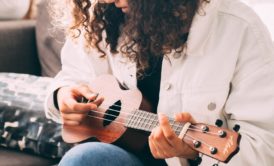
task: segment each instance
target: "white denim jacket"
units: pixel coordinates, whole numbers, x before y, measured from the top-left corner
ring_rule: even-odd
[[[177,112],[190,112],[196,120],[196,121],[214,125],[216,119],[223,119],[225,127],[232,129],[235,124],[239,124],[242,137],[239,153],[227,164],[232,166],[239,165],[247,166],[250,165],[261,165],[266,166],[273,165],[274,161],[274,48],[271,41],[270,36],[265,27],[253,11],[243,4],[236,0],[210,0],[210,3],[204,6],[195,17],[191,28],[187,45],[186,56],[182,56],[178,58],[174,58],[174,52],[163,60],[158,111],[166,114],[172,116]],[[114,74],[120,81],[125,83],[131,88],[136,88],[136,65],[119,55],[112,56],[108,51],[106,58],[99,58],[100,54],[95,50],[87,55],[83,48],[83,42],[75,43],[68,39],[62,51],[62,69],[55,79],[56,80],[50,89],[46,104],[46,113],[47,117],[61,123],[60,115],[53,104],[52,92],[58,87],[82,82],[90,83],[94,77],[104,74]],[[187,165],[186,161],[181,158],[172,158],[166,160],[169,165]],[[208,166],[217,162],[204,155],[202,165]]]

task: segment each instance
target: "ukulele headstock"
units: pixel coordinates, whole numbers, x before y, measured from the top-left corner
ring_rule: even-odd
[[[227,129],[214,126],[200,123],[196,123],[198,124],[192,124],[188,129],[184,137],[184,141],[194,149],[199,152],[217,160],[226,163],[239,151],[239,144],[241,137],[239,133],[234,131],[229,130]]]

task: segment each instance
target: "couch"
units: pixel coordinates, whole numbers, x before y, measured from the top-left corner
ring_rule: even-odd
[[[13,79],[13,76],[22,79],[29,81],[33,79],[37,81],[41,79],[49,83],[51,78],[60,70],[60,60],[59,56],[62,45],[62,41],[63,35],[59,32],[57,36],[61,36],[57,40],[52,37],[53,35],[49,33],[49,21],[46,9],[47,0],[43,0],[39,6],[37,20],[24,20],[0,21],[0,83],[3,82],[3,76],[8,76]],[[3,132],[3,128],[0,128],[0,149],[0,166],[40,166],[57,165],[62,155],[73,145],[68,145],[62,141],[60,134],[60,125],[46,119],[44,114],[41,100],[39,101],[35,101],[36,106],[29,109],[20,108],[25,104],[19,101],[18,100],[18,105],[12,107],[10,106],[0,105],[0,126],[4,126],[3,116],[7,117],[7,112],[17,114],[18,110],[23,115],[29,115],[38,117],[35,121],[27,120],[19,120],[19,124],[23,123],[28,125],[28,129],[22,128],[16,128],[10,127],[10,132],[13,132],[9,138],[7,134]],[[47,127],[44,132],[48,137],[40,137],[35,140],[34,134],[29,131],[36,132],[37,125],[42,125],[43,127]],[[25,148],[20,147],[14,140],[6,140],[9,139],[22,138],[26,135]],[[0,103],[4,100],[10,100],[7,98],[9,91],[5,90],[5,94],[1,87],[3,85],[0,85]],[[2,135],[6,135],[4,141]],[[17,73],[25,73],[21,75]]]

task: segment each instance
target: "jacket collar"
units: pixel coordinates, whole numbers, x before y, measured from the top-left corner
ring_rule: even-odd
[[[187,43],[187,48],[186,52],[188,56],[199,56],[204,55],[204,48],[210,36],[213,32],[213,24],[215,23],[216,17],[217,12],[222,0],[210,0],[210,2],[208,3],[203,3],[198,11],[194,17],[193,20],[190,30],[190,31]]]

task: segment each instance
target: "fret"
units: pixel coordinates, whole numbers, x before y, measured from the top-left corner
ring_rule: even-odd
[[[134,116],[133,122],[133,126],[131,127],[135,128],[136,128],[136,127],[138,120],[138,112],[140,111],[135,111]]]
[[[132,115],[129,116],[125,126],[128,127],[132,128],[137,129],[148,131],[152,131],[155,127],[159,126],[159,123],[157,114],[154,114],[149,112],[137,110],[135,111],[134,111]],[[177,135],[179,135],[184,125],[184,124],[177,122],[174,119],[170,118],[169,117],[169,122],[171,127]]]
[[[153,127],[152,122],[153,122],[152,118],[153,114],[149,113],[147,117],[148,119],[148,130],[151,131],[152,131]]]
[[[131,127],[136,128],[135,126],[137,125],[138,117],[138,111],[137,111],[134,113],[133,126]]]
[[[134,115],[135,111],[134,112],[133,114],[128,116],[126,122],[125,126],[127,127],[131,127],[132,125]]]
[[[175,127],[175,120],[174,120],[170,118],[169,117],[169,122],[172,129],[175,131],[174,129]]]
[[[154,120],[154,115],[150,114],[150,130],[152,131],[154,127],[154,122],[153,124]]]
[[[156,125],[155,118],[155,114],[151,114],[150,119],[151,123],[150,121],[151,124],[150,129],[151,132],[155,127]]]
[[[140,123],[141,119],[140,121],[141,117],[141,115],[139,114],[141,114],[139,110],[137,114],[137,116],[138,114],[136,123],[135,128],[138,129],[139,129]]]
[[[148,119],[147,119],[149,114],[146,112],[144,112],[144,129],[147,130],[148,124]]]
[[[151,133],[152,128],[153,130],[152,121],[152,117],[155,115],[152,113],[146,112],[146,118],[145,116],[146,122],[145,129],[146,131],[150,131]]]
[[[138,117],[136,127],[138,130],[140,127],[139,128],[141,121],[141,111],[138,111]]]
[[[131,127],[131,124],[133,115],[131,115],[127,117],[125,126],[127,127]]]
[[[137,111],[134,111],[132,115],[130,115],[127,122],[125,126],[127,127],[134,128],[136,119],[137,118],[136,113],[139,111],[135,110]]]
[[[145,129],[145,125],[144,127],[146,118],[145,115],[145,111],[140,111],[141,113],[140,112],[141,116],[141,121],[140,119],[141,123],[139,127],[141,128],[139,129],[143,129],[141,130]]]
[[[181,130],[182,132],[182,130],[184,126],[184,124],[182,123],[178,123],[178,126],[175,128],[177,128],[175,132],[177,136],[178,135],[179,137]]]
[[[153,128],[157,127],[159,125],[158,120],[158,116],[157,115],[153,115],[153,121],[154,119],[153,124],[154,127]]]
[[[150,121],[151,125],[151,130],[152,132],[153,128],[155,128],[154,122],[155,124],[154,120],[155,118],[153,117],[155,117],[153,113],[150,118],[151,122]]]
[[[176,124],[175,128],[173,128],[175,133],[177,134],[175,135],[179,135],[180,133],[181,130],[180,129],[181,124],[179,123],[174,123]],[[179,134],[178,133],[179,131]]]
[[[147,128],[148,118],[147,120],[148,113],[146,112],[144,112],[143,120],[144,124],[143,126],[143,130],[146,130],[147,132]]]
[[[153,114],[149,114],[148,119],[149,117],[149,128],[148,128],[151,132],[153,128],[153,126],[152,122],[153,122],[152,118]]]
[[[148,128],[148,125],[150,125],[150,117],[154,115],[153,114],[148,112],[143,111],[139,111],[139,116],[141,116],[140,122],[139,123],[137,127],[139,129],[141,129],[147,131],[151,131],[149,126]]]

